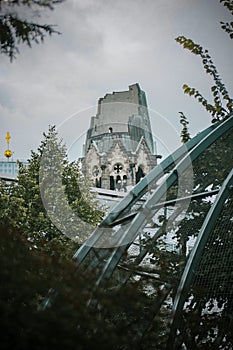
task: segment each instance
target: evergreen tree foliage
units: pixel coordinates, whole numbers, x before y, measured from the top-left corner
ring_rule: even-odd
[[[1,192],[0,196],[1,216],[2,222],[10,222],[13,227],[20,229],[29,241],[39,249],[44,249],[48,250],[52,249],[53,253],[59,254],[63,253],[71,256],[69,249],[76,241],[76,245],[84,241],[95,226],[101,219],[103,215],[103,209],[97,202],[94,197],[90,192],[89,187],[90,183],[82,176],[77,162],[68,163],[65,147],[59,139],[54,126],[52,126],[44,137],[39,147],[37,152],[32,151],[27,167],[20,163],[19,164],[18,182],[11,184],[1,181]]]
[[[17,53],[19,53],[18,45],[24,43],[31,47],[32,42],[36,43],[43,42],[46,35],[59,34],[59,32],[54,29],[54,26],[45,24],[41,24],[30,21],[30,12],[28,11],[34,10],[34,15],[36,10],[42,8],[46,8],[52,10],[54,6],[64,1],[65,0],[10,0],[6,1],[2,0],[0,2],[0,52],[8,56],[11,61],[15,58]],[[22,18],[22,13],[24,13],[24,18]]]

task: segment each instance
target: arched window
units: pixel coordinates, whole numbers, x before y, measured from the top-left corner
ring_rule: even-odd
[[[95,182],[95,184],[97,188],[101,188],[101,176],[98,180],[96,177]]]
[[[116,180],[116,188],[119,192],[120,190],[122,185],[122,181],[120,175],[117,175]]]
[[[138,183],[141,179],[142,178],[146,175],[144,174],[142,166],[140,166],[139,165],[138,170],[136,173],[136,183]]]
[[[123,177],[123,182],[122,187],[125,193],[127,190],[127,177],[125,174]]]
[[[115,184],[114,177],[112,176],[110,176],[110,190],[115,190]]]
[[[112,133],[113,132],[113,128],[111,127],[109,127],[109,133]]]
[[[101,183],[100,170],[98,166],[96,165],[95,165],[92,170],[92,174],[94,178],[94,182],[96,187],[99,188],[101,188]]]

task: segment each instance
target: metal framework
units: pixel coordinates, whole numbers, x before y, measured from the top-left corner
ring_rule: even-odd
[[[161,245],[164,238],[164,225],[157,225],[159,216],[166,216],[166,229],[172,230],[172,225],[182,217],[193,217],[193,207],[199,203],[203,204],[203,213],[189,224],[188,219],[186,230],[190,236],[194,233],[197,238],[183,272],[180,278],[180,284],[176,294],[171,315],[168,335],[167,349],[192,349],[192,345],[185,343],[186,331],[184,324],[186,321],[182,323],[180,316],[187,300],[185,292],[193,286],[194,276],[194,270],[203,259],[203,251],[205,251],[208,238],[216,225],[216,221],[221,215],[221,211],[229,196],[232,191],[232,145],[227,151],[228,161],[219,171],[221,175],[218,183],[211,187],[205,185],[204,177],[208,177],[211,173],[212,169],[208,159],[209,155],[217,153],[216,157],[221,159],[221,147],[218,143],[227,141],[232,139],[233,116],[231,113],[225,121],[214,124],[197,135],[169,156],[157,166],[145,177],[109,212],[102,222],[94,231],[90,237],[77,251],[73,256],[79,268],[86,270],[94,270],[96,274],[95,284],[96,288],[112,281],[119,286],[124,284],[134,275],[153,278],[152,274],[148,273],[136,268],[136,266],[141,267],[143,262],[149,254],[149,247],[142,242],[145,232],[154,231],[150,238],[150,244]],[[173,287],[168,280],[160,283],[164,291],[158,295],[152,307],[154,313],[158,313]],[[191,191],[179,196],[179,182],[181,178],[185,180],[190,174],[194,176],[194,181]],[[129,257],[134,267],[133,269],[125,263],[125,256]],[[167,200],[166,195],[171,190],[177,194]],[[200,178],[203,183],[200,190],[196,190]],[[205,164],[205,169],[198,169],[200,161]],[[153,323],[153,318],[148,321],[147,329],[150,323]],[[185,211],[191,202],[190,209]],[[178,327],[180,321],[183,327]],[[177,336],[179,339],[176,343],[175,340]],[[207,197],[212,198],[208,202]],[[225,260],[229,262],[229,256]],[[132,255],[132,251],[137,252]],[[232,284],[229,288],[233,288]]]
[[[229,117],[225,122],[219,123],[208,128],[181,147],[157,166],[115,207],[95,230],[88,240],[78,249],[74,256],[78,265],[83,263],[90,253],[94,251],[96,257],[94,266],[97,266],[105,261],[100,275],[96,282],[98,286],[102,279],[109,278],[119,262],[120,258],[133,242],[145,226],[152,218],[158,209],[156,207],[160,202],[166,192],[174,183],[190,166],[195,159],[203,153],[206,148],[207,148],[225,133],[233,126],[233,117]],[[148,198],[143,202],[139,204],[139,209],[129,214],[129,212],[135,203],[141,201],[146,192],[150,192]],[[173,168],[166,179],[156,188],[156,182],[163,177],[166,172],[173,164]],[[125,220],[122,226],[119,221],[123,216]],[[93,261],[91,261],[89,266],[93,267]],[[181,213],[177,212],[176,216]]]
[[[216,129],[216,125],[213,125],[206,129],[197,135],[184,145],[183,145],[171,155],[170,155],[157,166],[145,177],[110,211],[99,226],[93,233],[90,237],[78,250],[74,255],[73,258],[76,259],[78,264],[81,264],[93,248],[102,235],[106,232],[101,228],[112,227],[115,221],[125,212],[129,212],[130,210],[136,202],[140,201],[143,196],[146,192],[150,190],[150,186],[160,179],[172,165],[173,165],[181,158],[201,141],[211,131]]]

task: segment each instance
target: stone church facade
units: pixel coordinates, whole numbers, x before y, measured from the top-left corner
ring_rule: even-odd
[[[82,166],[82,172],[92,178],[93,182],[93,186],[105,189],[121,191],[127,191],[144,177],[157,163],[157,158],[155,152],[155,144],[152,136],[150,120],[147,107],[146,95],[140,88],[139,84],[134,84],[129,86],[129,91],[114,92],[111,94],[107,94],[98,100],[98,110],[96,116],[91,118],[90,128],[88,130],[84,147],[84,156],[80,159]]]

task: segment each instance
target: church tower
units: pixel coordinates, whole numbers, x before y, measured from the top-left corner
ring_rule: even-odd
[[[90,176],[93,180],[93,186],[106,189],[122,191],[126,191],[132,187],[156,165],[155,145],[153,140],[149,115],[147,107],[146,95],[140,88],[139,84],[134,84],[129,86],[129,90],[125,91],[115,92],[106,95],[98,100],[98,108],[96,116],[92,117],[90,127],[88,130],[84,147],[84,155],[81,160],[83,173]]]

